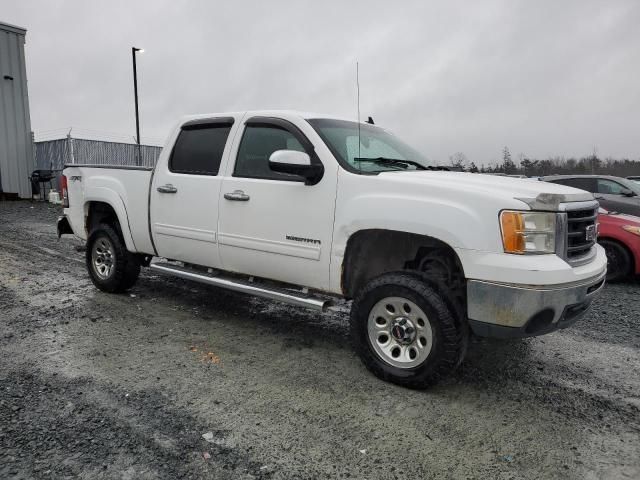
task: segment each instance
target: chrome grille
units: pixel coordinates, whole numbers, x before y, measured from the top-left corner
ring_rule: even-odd
[[[587,261],[591,258],[593,247],[597,240],[597,229],[596,225],[598,212],[598,206],[586,208],[566,211],[567,217],[566,260],[572,264],[581,263]]]

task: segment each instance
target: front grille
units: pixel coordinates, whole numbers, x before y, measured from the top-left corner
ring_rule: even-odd
[[[585,209],[567,211],[567,231],[566,254],[567,262],[572,263],[579,262],[589,256],[597,240],[597,231],[596,226],[598,211],[597,207],[592,207]]]

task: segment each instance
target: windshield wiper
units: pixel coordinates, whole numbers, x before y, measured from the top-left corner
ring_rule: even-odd
[[[356,162],[369,162],[373,163],[377,165],[389,166],[393,166],[398,167],[402,169],[407,169],[409,165],[415,166],[418,170],[425,170],[425,167],[419,163],[411,160],[396,159],[384,157],[368,158],[361,157],[357,157],[353,159]]]

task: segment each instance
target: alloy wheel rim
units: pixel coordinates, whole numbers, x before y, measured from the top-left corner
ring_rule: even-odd
[[[432,348],[433,342],[433,332],[428,317],[420,307],[411,300],[401,297],[386,297],[375,304],[369,314],[367,326],[369,341],[377,355],[386,363],[395,367],[404,369],[415,368],[426,360]]]
[[[109,239],[101,236],[94,244],[92,250],[92,263],[94,271],[100,279],[105,280],[111,276],[114,270],[115,258],[113,251],[113,246]]]

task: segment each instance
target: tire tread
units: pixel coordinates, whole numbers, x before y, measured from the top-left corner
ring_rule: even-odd
[[[351,313],[351,336],[354,348],[367,368],[381,379],[413,389],[423,389],[431,386],[450,374],[461,362],[464,356],[467,342],[464,328],[461,328],[462,322],[456,321],[456,311],[439,291],[418,275],[407,272],[396,272],[384,274],[370,281],[355,297]],[[370,301],[369,297],[385,290],[395,291],[400,290],[411,292],[425,305],[435,312],[437,318],[429,318],[437,336],[434,348],[424,364],[412,369],[399,369],[383,363],[369,345],[366,330],[366,324],[369,312],[362,311]]]
[[[121,235],[116,228],[108,224],[101,223],[92,231],[87,240],[86,258],[86,263],[90,278],[96,287],[101,290],[110,293],[121,293],[131,288],[136,282],[139,276],[140,270],[140,265],[135,256],[127,250]],[[112,244],[115,251],[116,262],[114,274],[108,280],[103,280],[97,277],[93,271],[91,255],[93,242],[103,233],[108,237]]]
[[[607,250],[612,248],[619,250],[616,252],[624,258],[622,263],[626,265],[626,270],[624,267],[621,271],[615,272],[607,272],[607,282],[613,283],[622,281],[632,275],[632,268],[633,256],[626,246],[616,240],[602,239],[598,243]]]

